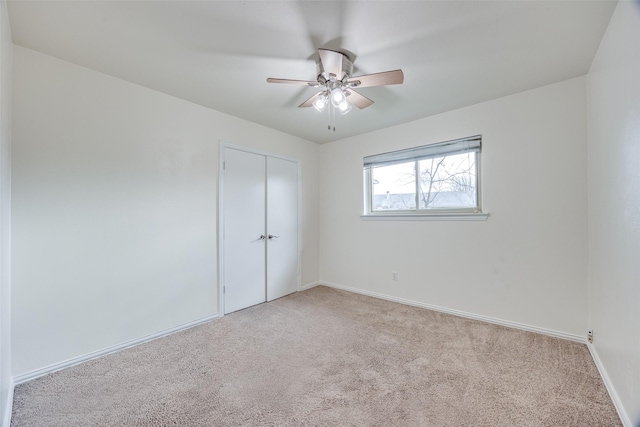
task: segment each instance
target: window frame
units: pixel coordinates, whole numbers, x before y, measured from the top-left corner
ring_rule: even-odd
[[[398,219],[421,220],[486,220],[489,214],[482,212],[481,170],[482,134],[470,137],[462,138],[398,150],[373,156],[366,156],[363,160],[363,199],[364,211],[361,217],[365,219]],[[464,149],[448,152],[441,157],[465,153],[472,151],[475,152],[475,183],[476,207],[450,207],[419,209],[419,184],[418,176],[419,162],[427,158],[434,158],[434,153],[429,156],[412,155],[411,153],[428,152],[432,150],[436,151],[440,148],[457,144],[462,144],[472,141],[478,141],[478,149]],[[373,182],[372,165],[366,165],[367,159],[378,158],[396,158],[395,164],[414,161],[416,201],[416,208],[407,210],[373,211]]]

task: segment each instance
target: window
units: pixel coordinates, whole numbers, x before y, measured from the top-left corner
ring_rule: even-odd
[[[479,184],[479,165],[481,145],[481,136],[471,137],[370,156],[364,158],[365,210],[365,215],[388,215],[480,213]]]

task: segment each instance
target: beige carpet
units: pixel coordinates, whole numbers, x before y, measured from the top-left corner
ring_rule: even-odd
[[[201,326],[70,368],[16,387],[11,426],[447,426],[620,426],[620,421],[585,345],[322,287],[316,288],[247,309]]]

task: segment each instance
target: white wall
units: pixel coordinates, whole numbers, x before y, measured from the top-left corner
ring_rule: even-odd
[[[11,416],[12,392],[11,359],[11,286],[11,258],[10,254],[11,230],[11,101],[12,67],[12,45],[10,28],[5,1],[0,1],[0,8],[0,425],[8,425]]]
[[[315,144],[17,46],[14,50],[13,169],[13,375],[18,376],[98,350],[216,314],[217,310],[217,188],[219,140],[253,147],[301,159],[303,188],[302,249],[302,284],[318,281],[317,219],[317,145]]]
[[[445,308],[584,338],[587,330],[587,262],[586,133],[585,78],[581,77],[522,93],[321,146],[320,225],[320,276],[322,281]],[[362,164],[363,156],[442,141],[483,134],[482,169],[483,211],[491,213],[488,221],[364,221],[359,216],[362,211]],[[391,281],[391,270],[398,271],[398,282]]]
[[[640,2],[619,1],[588,75],[589,234],[589,325],[594,331],[594,347],[624,410],[623,416],[635,426],[640,426],[640,312],[640,70]]]

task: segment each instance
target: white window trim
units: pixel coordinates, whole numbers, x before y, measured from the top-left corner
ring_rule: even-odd
[[[433,213],[427,214],[421,213],[399,214],[401,213],[387,214],[363,214],[359,217],[364,220],[377,221],[387,221],[391,220],[396,221],[429,221],[433,220],[438,221],[448,220],[455,221],[484,221],[488,219],[490,213],[456,213],[450,212],[448,213]]]
[[[360,214],[361,219],[366,220],[378,221],[383,220],[406,221],[428,221],[432,220],[441,221],[445,220],[454,221],[484,221],[488,219],[489,213],[482,211],[481,182],[481,151],[476,152],[476,168],[477,178],[476,193],[478,208],[438,209],[428,210],[406,211],[377,212],[371,210],[372,203],[371,178],[371,168],[365,168],[363,175],[363,193],[364,213]],[[460,141],[477,137],[461,138]]]

